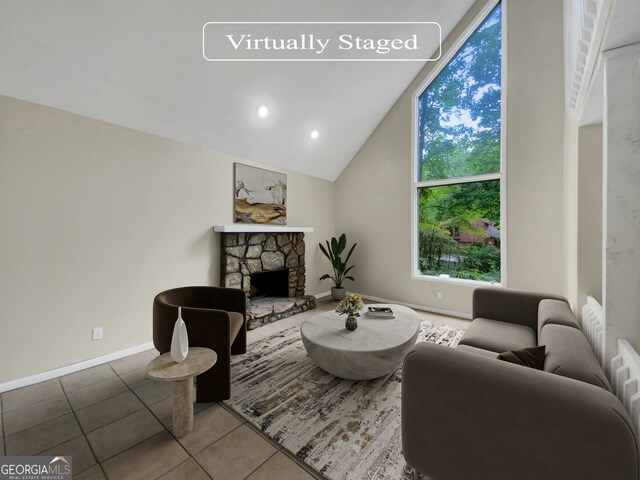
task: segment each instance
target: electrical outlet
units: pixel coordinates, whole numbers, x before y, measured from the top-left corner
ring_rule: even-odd
[[[96,327],[92,329],[92,341],[104,339],[103,338],[103,327]]]
[[[443,295],[441,291],[437,291],[436,296],[437,299],[442,299]]]

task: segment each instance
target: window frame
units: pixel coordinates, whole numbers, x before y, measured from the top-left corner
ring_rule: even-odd
[[[506,153],[507,149],[506,138],[507,84],[507,44],[506,40],[507,2],[503,0],[502,5],[501,25],[502,35],[501,46],[502,50],[501,65],[501,102],[500,161],[500,172],[466,177],[442,179],[422,182],[417,181],[419,164],[418,159],[418,106],[419,98],[440,73],[449,63],[469,38],[480,26],[501,0],[489,0],[483,7],[450,47],[441,56],[435,66],[427,75],[414,91],[412,97],[411,166],[411,259],[410,264],[412,280],[417,280],[475,286],[486,285],[507,286],[507,203],[506,199],[507,191],[506,185],[507,179]],[[427,275],[422,274],[419,270],[418,247],[418,212],[417,205],[419,188],[477,182],[488,180],[500,180],[500,215],[501,237],[500,241],[501,273],[501,279],[499,283],[493,282]]]

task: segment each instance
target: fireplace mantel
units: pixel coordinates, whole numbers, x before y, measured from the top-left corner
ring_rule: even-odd
[[[304,227],[272,225],[256,224],[232,224],[230,225],[216,225],[213,227],[215,232],[232,233],[252,233],[273,232],[277,233],[296,232],[314,232],[314,227]]]

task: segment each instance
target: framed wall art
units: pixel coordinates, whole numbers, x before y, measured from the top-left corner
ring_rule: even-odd
[[[234,204],[234,222],[239,223],[249,223],[286,225],[286,214],[287,180],[284,174],[246,165],[239,163],[234,163],[234,172],[235,195]]]

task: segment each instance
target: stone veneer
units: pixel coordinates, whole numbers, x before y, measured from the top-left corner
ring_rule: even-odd
[[[251,300],[247,309],[247,315],[248,319],[247,326],[248,330],[250,330],[305,311],[316,308],[315,297],[310,295],[294,297],[262,297]]]
[[[221,286],[232,288],[242,288],[250,299],[247,312],[249,330],[315,307],[315,296],[305,296],[305,253],[304,232],[284,233],[226,233],[222,234],[221,277]],[[288,297],[278,298],[259,298],[252,302],[250,298],[251,274],[278,270],[288,268]]]

